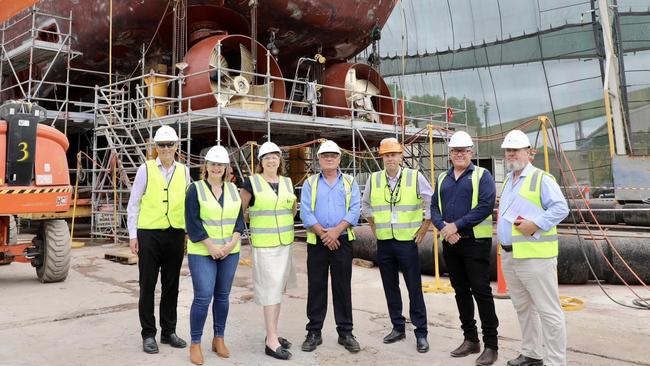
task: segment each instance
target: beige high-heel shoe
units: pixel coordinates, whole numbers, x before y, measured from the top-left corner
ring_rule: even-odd
[[[202,365],[204,362],[204,358],[202,352],[200,343],[194,344],[196,343],[192,343],[189,350],[190,354],[190,359],[193,364],[198,365]]]
[[[219,356],[223,358],[229,358],[230,354],[228,349],[225,344],[224,339],[223,337],[214,337],[212,343],[212,351],[216,352],[218,356]]]

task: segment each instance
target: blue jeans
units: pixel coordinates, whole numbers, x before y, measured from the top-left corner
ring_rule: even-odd
[[[194,297],[190,313],[190,321],[191,343],[200,343],[210,303],[213,297],[214,300],[212,308],[213,316],[214,337],[223,337],[229,308],[229,297],[235,273],[239,259],[239,253],[228,255],[224,260],[215,260],[211,257],[207,256],[188,254],[188,263],[191,274],[194,291]]]

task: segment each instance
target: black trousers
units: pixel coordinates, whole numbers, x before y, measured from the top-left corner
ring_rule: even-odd
[[[160,319],[161,334],[165,336],[175,332],[177,320],[177,303],[179,288],[179,276],[184,254],[184,230],[171,228],[163,230],[150,230],[138,229],[137,233],[139,250],[138,254],[139,282],[140,286],[139,309],[139,316],[142,329],[141,334],[143,338],[156,337],[156,324],[154,312],[154,294],[159,271],[161,275],[161,296],[159,313]]]
[[[443,256],[449,273],[451,284],[455,291],[455,297],[465,339],[474,342],[479,341],[476,323],[474,316],[474,306],[473,297],[476,302],[479,313],[485,347],[498,349],[497,332],[498,323],[489,276],[489,266],[491,247],[491,239],[469,239],[462,239],[453,245],[443,241]]]
[[[378,240],[377,247],[377,262],[379,267],[390,317],[394,330],[405,332],[405,319],[401,312],[403,307],[399,282],[399,272],[401,271],[409,293],[409,313],[412,323],[415,327],[415,337],[426,337],[428,333],[426,309],[422,290],[420,266],[417,244],[413,240],[407,241],[392,240]]]
[[[333,251],[326,247],[318,237],[316,245],[307,244],[307,263],[308,285],[307,316],[309,321],[305,329],[310,333],[320,333],[326,316],[328,292],[328,272],[331,276],[334,315],[338,334],[343,336],[352,334],[353,324],[351,293],[352,255],[352,244],[346,236],[339,237],[340,247]]]

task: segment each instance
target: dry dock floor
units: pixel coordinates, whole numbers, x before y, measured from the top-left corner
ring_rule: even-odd
[[[74,250],[71,271],[65,283],[41,284],[35,279],[35,272],[31,266],[17,263],[0,267],[0,365],[12,366],[27,365],[45,366],[50,365],[190,365],[187,349],[175,349],[160,344],[160,354],[149,355],[142,352],[137,307],[138,295],[137,266],[116,263],[104,259],[105,248],[97,245]],[[455,360],[447,354],[463,341],[453,294],[424,294],[428,312],[430,352],[422,355],[416,352],[412,327],[408,324],[407,340],[388,345],[382,344],[382,337],[391,330],[378,269],[353,266],[353,299],[355,334],[362,348],[358,354],[351,354],[338,345],[331,304],[323,331],[323,344],[314,353],[301,352],[300,345],[305,336],[307,284],[306,273],[306,248],[304,243],[297,243],[294,252],[297,267],[299,287],[288,291],[283,300],[280,318],[280,334],[293,342],[293,357],[289,362],[275,360],[263,354],[264,332],[261,309],[252,301],[251,267],[240,264],[232,291],[230,312],[226,332],[226,343],[230,349],[231,357],[223,360],[208,350],[212,335],[210,314],[202,342],[207,365],[474,365],[475,355]],[[561,294],[583,298],[586,302],[585,310],[566,313],[568,334],[568,365],[650,365],[650,311],[633,310],[616,305],[606,298],[595,284],[579,286],[561,286]],[[500,365],[517,356],[520,339],[519,326],[510,300],[495,300],[500,323]],[[186,261],[181,271],[177,333],[189,342],[189,313],[192,300],[192,285]],[[623,286],[607,286],[615,298],[630,304],[633,297]],[[634,289],[643,296],[650,297],[650,291],[638,286]],[[250,258],[249,246],[242,248],[242,257]],[[407,294],[402,282],[402,292],[407,310]],[[431,281],[431,276],[424,276],[422,280]]]

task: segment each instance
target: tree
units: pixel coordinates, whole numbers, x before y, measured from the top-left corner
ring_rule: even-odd
[[[405,107],[406,116],[413,118],[414,124],[421,125],[425,124],[425,120],[440,120],[445,121],[447,113],[443,96],[426,94],[405,99]],[[467,125],[477,128],[479,132],[482,127],[477,108],[476,102],[470,99],[466,99],[467,106],[462,98],[451,97],[447,99],[447,106],[453,109],[452,123],[465,124],[465,115],[467,112]],[[390,89],[393,96],[400,98],[404,97],[403,91],[393,84]]]
[[[407,116],[420,118],[424,119],[445,120],[447,112],[445,108],[445,104],[444,100],[441,96],[425,94],[421,96],[415,96],[406,102],[406,112]],[[447,106],[453,110],[453,116],[450,122],[464,125],[467,118],[467,125],[480,129],[481,125],[475,101],[467,99],[465,104],[465,100],[454,97],[447,98]]]

